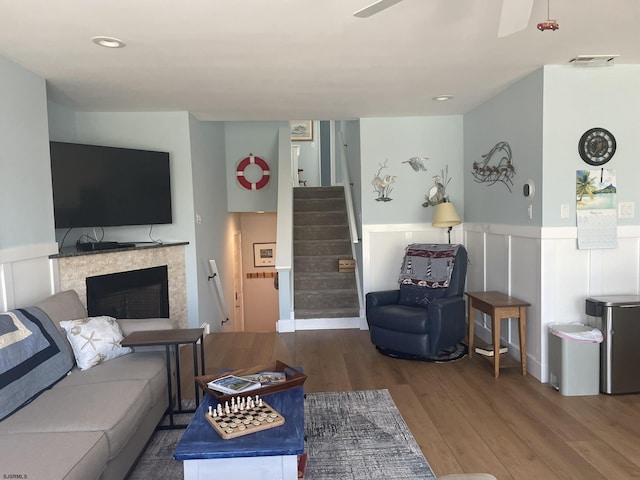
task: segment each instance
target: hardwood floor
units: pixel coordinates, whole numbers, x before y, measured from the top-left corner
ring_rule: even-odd
[[[205,340],[206,372],[211,373],[221,369],[244,368],[278,359],[290,365],[303,366],[308,378],[305,384],[305,392],[388,389],[403,417],[436,475],[466,472],[489,472],[500,480],[515,479],[625,479],[640,478],[640,395],[566,397],[531,376],[523,377],[517,368],[501,370],[499,379],[493,378],[491,365],[478,355],[455,362],[439,364],[392,359],[379,354],[369,341],[369,331],[351,330],[305,331],[284,334],[268,333],[222,333],[208,335]],[[185,398],[193,394],[191,348],[182,350],[182,385]]]

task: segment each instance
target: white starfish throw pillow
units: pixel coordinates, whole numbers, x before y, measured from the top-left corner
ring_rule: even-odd
[[[107,316],[100,316],[60,322],[61,327],[65,330],[67,338],[71,344],[78,367],[82,370],[86,370],[108,360],[113,359],[133,351],[130,347],[121,347],[123,334],[115,318]]]

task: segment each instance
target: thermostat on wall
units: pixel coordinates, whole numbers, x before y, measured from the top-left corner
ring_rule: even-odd
[[[533,181],[534,180],[527,180],[523,187],[523,191],[524,197],[528,198],[532,198],[534,196],[535,192],[535,185]]]

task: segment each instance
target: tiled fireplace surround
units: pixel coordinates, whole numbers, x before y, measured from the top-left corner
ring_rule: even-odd
[[[57,256],[60,290],[74,289],[86,307],[86,278],[95,276],[166,265],[168,271],[169,317],[178,322],[179,328],[187,328],[188,324],[187,316],[186,281],[184,255],[184,244],[173,245],[153,246],[120,250],[100,251],[79,254],[63,255]]]

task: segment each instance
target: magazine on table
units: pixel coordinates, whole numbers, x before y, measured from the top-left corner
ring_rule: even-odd
[[[263,371],[255,374],[242,375],[241,378],[255,382],[259,383],[263,386],[268,385],[272,385],[286,382],[286,372],[270,371]]]
[[[226,376],[218,378],[207,383],[207,386],[213,390],[228,394],[242,393],[257,389],[261,387],[261,383],[259,382],[236,376],[232,375],[226,375]]]
[[[491,357],[494,356],[494,349],[492,344],[484,346],[478,346],[474,348],[475,352],[482,355]],[[508,352],[508,347],[501,345],[499,349],[499,354],[503,354]]]

